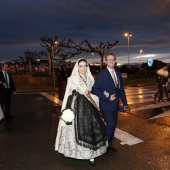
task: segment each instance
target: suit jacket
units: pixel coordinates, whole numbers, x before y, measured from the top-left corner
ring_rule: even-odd
[[[127,102],[124,90],[123,82],[121,77],[121,73],[120,72],[115,70],[115,71],[117,78],[118,84],[117,88],[116,88],[112,77],[108,69],[106,68],[99,73],[97,77],[93,87],[92,89],[92,93],[93,93],[99,97],[99,106],[101,110],[106,111],[113,111],[117,109],[118,109],[119,105],[119,99],[121,99],[124,106],[127,106]],[[110,101],[110,95],[112,95],[114,94],[116,95],[116,99],[114,101]],[[107,91],[105,92],[109,93],[109,97],[107,97],[104,95],[104,91]]]
[[[10,88],[9,89],[12,94],[15,90],[16,91],[15,85],[12,77],[11,74],[8,73],[9,79],[9,84]],[[0,81],[2,81],[3,83],[1,83],[0,86],[0,91],[1,95],[6,89],[5,88],[5,86],[3,86],[3,84],[5,81],[5,79],[4,75],[2,71],[0,71]]]

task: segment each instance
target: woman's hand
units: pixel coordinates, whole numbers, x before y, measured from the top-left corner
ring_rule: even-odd
[[[91,92],[88,90],[86,90],[85,93],[89,98],[91,96]]]

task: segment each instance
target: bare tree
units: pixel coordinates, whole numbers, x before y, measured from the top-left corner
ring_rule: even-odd
[[[54,63],[54,56],[58,54],[61,50],[61,47],[60,49],[59,44],[58,37],[54,37],[54,39],[52,38],[46,37],[48,36],[44,36],[40,38],[41,42],[40,44],[42,44],[40,45],[47,48],[48,56],[49,71],[49,75],[52,75],[52,72],[54,75],[53,61]],[[53,72],[52,70],[53,67]]]
[[[80,46],[80,50],[86,52],[94,53],[98,53],[98,54],[100,57],[100,70],[102,69],[103,65],[103,59],[104,55],[106,55],[109,51],[109,50],[115,46],[119,41],[115,41],[115,43],[112,43],[108,42],[105,44],[101,42],[100,43],[100,44],[94,47],[85,39],[84,42],[83,40]]]
[[[116,43],[109,43],[111,42],[104,43],[100,42],[99,45],[95,46],[92,46],[90,42],[85,39],[85,40],[78,44],[72,40],[71,39],[67,40],[58,41],[58,37],[54,37],[54,39],[43,36],[45,37],[40,38],[42,42],[41,45],[47,47],[47,49],[50,55],[49,56],[49,68],[50,70],[50,65],[52,65],[52,60],[53,60],[55,55],[57,55],[63,59],[61,60],[64,60],[69,59],[82,52],[84,52],[97,53],[100,57],[100,69],[102,69],[103,65],[103,58],[109,51],[112,48],[119,42],[117,41],[114,42]]]
[[[25,61],[24,58],[20,56],[20,58],[23,59],[21,60],[26,62],[24,63],[28,62],[29,64],[30,75],[34,74],[33,73],[32,66],[32,62],[36,60],[37,58],[41,58],[43,56],[47,54],[43,51],[39,52],[32,52],[28,50],[24,52],[25,57]]]
[[[26,60],[29,64],[30,75],[34,74],[33,73],[32,68],[32,62],[36,54],[34,53],[36,52],[31,52],[28,50],[24,52],[24,54],[26,58]]]
[[[54,58],[56,55],[61,58],[62,61],[64,61],[73,57],[76,55],[81,53],[80,49],[80,45],[78,45],[72,40],[71,39],[67,40],[64,39],[61,41],[58,40],[58,37],[50,38],[46,36],[40,38],[41,42],[41,45],[44,47],[46,47],[49,55],[48,54],[49,71],[49,75],[51,75],[54,70],[53,66],[54,60]]]

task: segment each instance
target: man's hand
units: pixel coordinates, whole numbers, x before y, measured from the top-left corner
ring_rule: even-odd
[[[4,82],[3,81],[3,86],[7,86],[8,85]]]
[[[91,97],[91,92],[87,90],[85,93],[87,96],[87,97]]]
[[[116,100],[115,99],[116,97],[114,93],[113,95],[110,96],[110,101]]]
[[[130,111],[130,107],[128,106],[124,106],[124,111],[130,112],[128,111]]]

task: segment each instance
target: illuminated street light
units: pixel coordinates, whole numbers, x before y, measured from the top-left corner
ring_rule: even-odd
[[[140,72],[142,70],[142,66],[141,57],[143,50],[140,50]]]
[[[39,72],[39,67],[40,59],[38,57],[37,61],[38,65],[38,74]]]
[[[143,50],[140,50],[140,64],[141,62],[141,57]]]
[[[130,38],[132,35],[128,33],[123,34],[128,38],[128,65],[129,63],[129,48]]]
[[[93,57],[93,72],[94,70],[94,53],[91,53]]]
[[[58,45],[58,42],[56,41],[54,41],[51,47],[52,47],[52,56],[53,70],[53,76],[54,86],[54,88],[56,83],[55,80],[56,82],[55,75],[54,62],[54,56],[55,58],[54,49],[55,51],[54,45]]]

